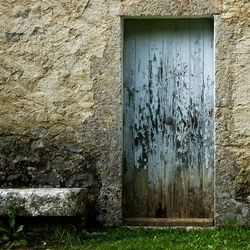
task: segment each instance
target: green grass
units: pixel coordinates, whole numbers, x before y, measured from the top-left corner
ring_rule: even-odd
[[[113,229],[102,231],[96,234],[90,234],[83,232],[68,230],[58,230],[47,239],[40,241],[40,246],[46,245],[46,249],[55,250],[53,249],[82,250],[162,250],[160,249],[169,250],[167,249],[176,250],[187,250],[202,249],[206,250],[213,249],[220,250],[218,249],[231,250],[250,250],[250,229],[240,227],[219,229],[206,229],[198,230],[196,229],[187,231],[183,229],[167,229],[163,230],[157,229],[146,229],[140,228],[131,230],[131,229],[120,227],[122,228]]]

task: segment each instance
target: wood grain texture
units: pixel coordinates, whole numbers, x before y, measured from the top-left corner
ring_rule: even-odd
[[[205,19],[187,20],[125,20],[124,49],[124,142],[123,201],[125,217],[138,217],[199,218],[213,218],[213,188],[214,140],[214,118],[213,114],[214,102],[213,25],[212,20]]]

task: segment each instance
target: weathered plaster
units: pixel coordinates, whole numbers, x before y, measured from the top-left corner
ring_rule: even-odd
[[[216,175],[215,179],[216,187],[216,205],[215,207],[217,224],[224,224],[230,222],[249,225],[250,221],[250,205],[249,201],[250,191],[250,161],[249,146],[250,142],[249,111],[250,104],[249,100],[249,65],[250,61],[248,56],[250,47],[250,31],[249,29],[250,5],[248,1],[223,1],[223,13],[216,18],[217,28],[216,33],[216,80],[216,119],[217,123],[216,130]]]
[[[249,224],[250,190],[250,126],[249,100],[250,91],[249,82],[250,18],[250,3],[246,0],[211,0],[207,1],[191,0],[128,0],[124,1],[112,0],[107,1],[103,0],[42,1],[26,0],[6,1],[0,0],[0,107],[0,186],[5,187],[86,187],[89,191],[89,199],[97,200],[98,218],[107,225],[120,223],[122,216],[121,204],[122,146],[122,104],[121,96],[122,90],[122,29],[121,20],[125,17],[138,17],[163,18],[189,16],[215,16],[216,44],[216,173],[215,179],[216,189],[216,222],[220,224],[233,217],[239,222]]]

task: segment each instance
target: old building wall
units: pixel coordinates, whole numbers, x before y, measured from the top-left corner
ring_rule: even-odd
[[[216,190],[216,213],[217,223],[236,222],[242,224],[250,224],[250,149],[250,129],[249,125],[250,117],[250,87],[249,82],[250,78],[249,67],[250,60],[249,56],[250,44],[250,31],[249,27],[250,23],[249,19],[250,15],[250,3],[247,1],[239,1],[225,0],[223,4],[223,11],[221,15],[216,18],[216,66],[216,167],[216,174],[215,178]]]
[[[34,1],[30,0],[0,1],[0,90],[1,94],[0,125],[0,187],[86,187],[89,191],[89,199],[97,201],[98,219],[108,225],[120,223],[122,218],[122,88],[122,20],[126,17],[155,17],[167,18],[177,16],[215,16],[216,44],[216,161],[215,165],[216,173],[215,179],[216,189],[216,220],[218,224],[233,220],[246,224],[250,222],[250,149],[249,108],[250,104],[249,69],[250,32],[249,25],[250,5],[248,1],[228,0],[191,1],[187,0],[129,0],[123,1],[111,0]]]
[[[16,1],[0,1],[0,58],[1,95],[0,124],[0,146],[1,150],[0,187],[86,187],[89,191],[89,199],[94,201],[98,199],[97,209],[101,213],[100,218],[108,223],[117,223],[121,218],[121,168],[119,159],[121,150],[121,111],[120,48],[120,20],[117,14],[119,10],[119,2],[115,1],[106,2],[101,0],[87,1],[45,1],[20,0]]]

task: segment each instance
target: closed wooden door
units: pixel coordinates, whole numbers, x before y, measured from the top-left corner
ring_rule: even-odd
[[[123,125],[124,148],[123,159],[123,206],[125,218],[213,218],[214,188],[213,176],[214,158],[214,82],[213,21],[209,19],[182,19],[180,20],[126,20],[124,31],[124,57],[123,76],[124,80],[123,95]]]

